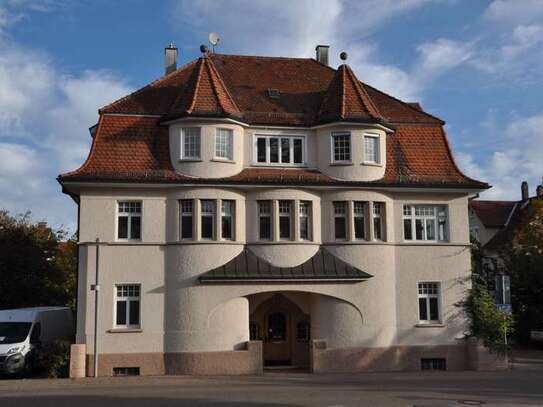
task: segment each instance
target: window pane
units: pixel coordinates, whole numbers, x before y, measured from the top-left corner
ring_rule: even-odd
[[[223,216],[222,219],[222,231],[221,231],[223,240],[224,239],[232,239],[232,217],[230,216]]]
[[[306,240],[310,239],[309,238],[309,232],[308,217],[304,216],[305,217],[300,217],[300,238]]]
[[[217,129],[215,140],[215,153],[216,157],[221,158],[232,160],[232,143],[233,139],[232,134],[232,130],[228,129]]]
[[[257,161],[260,163],[265,163],[266,161],[266,139],[264,138],[258,138],[257,141]]]
[[[284,163],[290,163],[290,139],[288,138],[281,138],[281,162]]]
[[[422,321],[428,320],[427,307],[426,298],[419,298],[419,319]]]
[[[260,217],[259,222],[259,235],[260,239],[264,239],[266,240],[271,239],[271,217],[267,216],[263,217]]]
[[[117,308],[116,313],[117,311],[116,320],[116,324],[119,325],[126,325],[126,311],[127,313],[126,305],[126,301],[117,301]]]
[[[126,216],[119,216],[118,219],[118,238],[121,239],[127,239],[128,237],[128,217]]]
[[[418,240],[422,240],[424,239],[423,235],[424,229],[424,221],[421,219],[416,219],[415,223],[416,235],[416,239]]]
[[[273,163],[278,163],[279,161],[279,139],[275,138],[271,138],[269,139],[270,149],[270,162]]]
[[[129,324],[132,325],[139,325],[140,321],[140,301],[135,300],[137,301],[130,301],[129,306],[130,307],[129,311]]]
[[[426,219],[426,240],[435,240],[435,220],[433,219]]]
[[[191,239],[193,236],[193,219],[192,215],[183,215],[182,218],[181,235],[182,239]]]
[[[212,239],[213,237],[213,216],[202,216],[201,219],[201,232],[202,236],[201,237],[205,239]]]
[[[439,320],[438,303],[438,298],[434,298],[436,297],[432,298],[429,298],[430,312],[430,320],[436,321]]]
[[[299,164],[301,164],[303,161],[302,139],[294,139],[293,141],[294,145],[293,149],[294,157],[294,163]]]
[[[280,219],[280,238],[283,239],[290,239],[291,235],[290,220],[290,216],[281,216]]]
[[[381,218],[379,217],[374,217],[373,221],[374,225],[374,238],[378,240],[382,240],[382,225]]]
[[[131,219],[130,238],[133,239],[140,239],[141,237],[141,217],[139,216],[132,216]]]
[[[350,153],[350,134],[344,134],[342,135],[333,135],[333,153],[334,161],[350,161],[351,158]]]
[[[404,219],[404,239],[407,240],[412,240],[413,236],[412,235],[411,219]]]
[[[335,238],[338,239],[345,239],[346,237],[346,222],[345,217],[335,217]]]
[[[379,163],[379,138],[375,137],[365,136],[364,139],[364,160],[368,162]]]
[[[365,226],[364,217],[360,216],[355,216],[354,218],[355,238],[358,239],[365,239]]]
[[[186,128],[182,130],[183,136],[183,158],[200,158],[200,128]]]

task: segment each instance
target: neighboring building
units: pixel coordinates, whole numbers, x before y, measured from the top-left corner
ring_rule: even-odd
[[[501,304],[510,304],[510,287],[508,274],[500,251],[513,240],[517,232],[523,229],[532,216],[533,203],[537,200],[543,200],[543,185],[536,186],[536,196],[530,197],[528,184],[525,180],[521,185],[521,199],[517,201],[499,201],[472,199],[469,203],[469,211],[470,231],[473,238],[478,241],[481,247],[483,274],[490,291],[496,295],[496,303]]]
[[[258,373],[264,364],[307,366],[316,371],[467,369],[464,335],[468,324],[456,305],[467,293],[458,280],[470,278],[468,199],[489,186],[466,176],[456,167],[443,127],[443,121],[427,113],[416,103],[405,103],[358,80],[348,64],[335,69],[327,66],[327,47],[318,46],[316,59],[208,54],[176,69],[177,48],[166,48],[167,73],[163,78],[101,109],[88,160],[78,169],[58,177],[63,188],[79,205],[79,277],[77,343],[86,344],[89,374],[92,369],[95,300],[90,287],[95,281],[98,237],[100,278],[98,342],[100,374],[231,374]]]

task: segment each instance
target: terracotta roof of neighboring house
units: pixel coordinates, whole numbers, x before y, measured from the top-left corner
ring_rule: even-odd
[[[225,264],[207,272],[199,277],[199,282],[206,283],[238,282],[242,281],[253,282],[257,281],[278,282],[285,280],[292,281],[302,280],[309,281],[321,281],[352,282],[365,280],[373,276],[343,261],[321,247],[315,255],[299,266],[293,267],[277,267],[255,255],[250,249],[246,248],[237,256]]]
[[[471,200],[469,204],[471,209],[473,210],[485,227],[494,228],[500,228],[505,226],[513,210],[518,203],[514,201],[501,201],[479,200]]]
[[[518,233],[520,231],[531,221],[534,216],[537,205],[533,204],[538,202],[540,208],[543,203],[543,197],[534,196],[524,201],[514,202],[517,204],[514,208],[508,223],[504,228],[500,230],[485,244],[484,248],[488,250],[498,250],[513,240]]]
[[[441,120],[359,81],[349,67],[342,65],[337,71],[311,59],[260,57],[212,54],[182,66],[177,70],[102,109],[89,157],[79,169],[60,175],[59,181],[161,182],[188,183],[299,183],[315,185],[400,185],[487,188],[487,184],[466,177],[456,166],[443,129]],[[387,135],[387,162],[385,175],[381,180],[370,182],[354,182],[332,178],[312,169],[278,169],[248,168],[233,177],[210,179],[194,178],[177,173],[171,165],[168,130],[165,121],[185,116],[206,117],[230,117],[255,125],[312,126],[320,122],[333,120],[381,122],[388,124],[396,131]],[[269,97],[269,89],[279,90],[279,97]]]

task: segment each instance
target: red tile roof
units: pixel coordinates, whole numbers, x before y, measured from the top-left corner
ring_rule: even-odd
[[[488,185],[471,179],[461,173],[454,161],[442,127],[443,122],[419,109],[392,97],[359,81],[349,67],[341,66],[337,71],[310,59],[234,56],[213,54],[192,62],[157,81],[103,108],[88,159],[78,170],[61,175],[59,180],[144,182],[229,183],[299,183],[317,185],[391,185],[457,186],[484,188]],[[170,118],[192,116],[235,117],[250,124],[267,124],[291,126],[312,126],[323,120],[355,120],[388,122],[396,131],[387,136],[387,163],[385,175],[381,180],[372,182],[354,182],[336,179],[311,169],[248,168],[230,178],[200,179],[177,173],[171,165],[167,125],[162,124]],[[269,98],[268,89],[279,89],[280,98]]]
[[[472,200],[470,203],[470,207],[475,213],[485,227],[494,228],[500,228],[505,226],[517,202],[513,201],[499,201],[477,200]]]

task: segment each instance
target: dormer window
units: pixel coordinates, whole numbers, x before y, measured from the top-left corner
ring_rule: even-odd
[[[375,134],[364,134],[364,163],[373,164],[380,164],[380,151],[379,136]]]
[[[284,166],[302,166],[305,162],[305,136],[278,136],[256,135],[255,146],[255,156],[257,165]]]
[[[183,160],[200,160],[200,147],[201,135],[200,137],[201,130],[199,127],[181,128],[181,147],[180,158]]]
[[[351,163],[351,133],[332,133],[332,137],[331,141],[332,147],[332,163]]]

